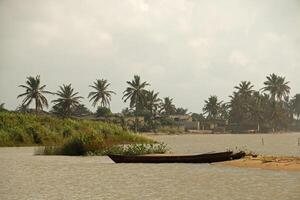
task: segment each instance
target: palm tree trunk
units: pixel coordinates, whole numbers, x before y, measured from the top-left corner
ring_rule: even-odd
[[[37,116],[38,113],[38,101],[35,97],[35,112]]]
[[[136,108],[135,109],[135,131],[137,134],[138,130],[138,118],[137,114],[138,110],[138,105],[137,98],[134,100],[136,101],[135,104]]]
[[[137,111],[137,107],[136,105],[135,116],[135,130],[136,134],[138,131],[137,132],[138,128],[138,120]]]

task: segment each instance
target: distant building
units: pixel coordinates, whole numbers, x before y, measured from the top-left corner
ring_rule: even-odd
[[[169,118],[170,118],[177,122],[192,122],[192,117],[189,115],[170,115]]]

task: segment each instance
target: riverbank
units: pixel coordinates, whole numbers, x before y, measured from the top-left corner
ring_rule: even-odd
[[[278,170],[291,171],[295,171],[300,172],[300,158],[298,157],[284,156],[247,156],[243,158],[238,160],[227,161],[220,163],[216,164],[219,165],[230,166],[244,168],[257,168],[269,170]]]

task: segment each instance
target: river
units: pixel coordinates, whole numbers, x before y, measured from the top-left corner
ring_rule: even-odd
[[[0,148],[0,199],[16,200],[23,199],[47,199],[51,200],[68,199],[146,199],[200,199],[245,200],[249,199],[264,200],[300,200],[300,172],[276,171],[257,169],[249,169],[207,164],[115,164],[107,157],[95,157],[47,156],[34,156],[34,147],[14,147],[10,148]],[[198,153],[224,150],[228,148],[243,147],[259,153],[271,155],[293,155],[300,156],[300,146],[296,143],[300,133],[294,134],[251,135],[192,135],[150,136],[157,140],[165,142],[171,147],[173,152],[180,153]]]

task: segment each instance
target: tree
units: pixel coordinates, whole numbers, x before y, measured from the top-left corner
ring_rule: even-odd
[[[242,81],[239,85],[234,87],[236,90],[237,88],[237,94],[245,98],[247,98],[251,97],[252,94],[254,90],[252,88],[254,87],[251,83],[250,81]]]
[[[297,120],[299,120],[300,112],[300,94],[296,94],[293,99],[293,107],[294,113],[297,117]]]
[[[84,98],[80,96],[76,96],[78,95],[78,92],[74,92],[74,90],[71,85],[70,83],[69,85],[65,85],[58,87],[61,89],[55,93],[59,98],[55,100],[51,101],[56,104],[52,107],[54,108],[61,113],[62,117],[70,117],[72,114],[72,112],[77,105],[78,107],[80,103],[80,99]]]
[[[271,96],[271,104],[272,110],[270,119],[272,126],[273,131],[274,131],[276,127],[277,129],[279,125],[286,126],[286,119],[289,119],[288,115],[285,111],[284,107],[283,98],[289,97],[288,96],[290,91],[290,87],[288,86],[289,82],[290,81],[285,81],[285,77],[282,77],[277,75],[273,73],[266,77],[267,79],[268,80],[264,82],[265,87],[261,88],[264,92],[268,92]]]
[[[220,105],[219,112],[219,116],[221,120],[225,120],[225,121],[229,120],[229,104],[227,103],[221,103]]]
[[[192,113],[191,118],[192,116],[192,121],[204,121],[205,119],[206,118],[202,115],[204,114]]]
[[[91,99],[88,101],[93,101],[92,105],[95,107],[100,100],[100,106],[103,107],[109,107],[111,99],[111,95],[116,93],[110,90],[108,90],[108,87],[111,85],[104,79],[100,79],[102,80],[97,79],[94,83],[94,85],[92,85],[88,86],[96,90],[89,93],[88,98],[90,98]]]
[[[130,108],[127,107],[123,109],[122,110],[121,112],[123,116],[130,117],[134,116],[134,111]]]
[[[112,113],[110,109],[106,107],[98,107],[97,111],[96,112],[97,117],[108,117],[112,115]]]
[[[290,91],[290,87],[288,86],[289,82],[290,81],[285,81],[285,77],[278,76],[273,73],[266,77],[267,79],[268,80],[264,82],[265,87],[262,88],[263,91],[266,91],[270,93],[272,100],[276,101],[275,100],[277,99],[278,101],[282,101],[282,98],[288,96],[288,95]]]
[[[6,104],[2,103],[0,105],[0,112],[4,112],[8,110],[4,108],[4,105]]]
[[[162,112],[163,114],[168,116],[171,115],[175,114],[176,110],[176,108],[174,104],[173,103],[173,99],[168,97],[165,97],[163,100],[161,107],[162,108]]]
[[[79,104],[79,105],[74,107],[72,111],[72,114],[75,116],[80,116],[89,115],[93,113],[83,104]]]
[[[151,91],[147,91],[145,94],[144,105],[144,109],[142,113],[144,117],[146,123],[143,128],[145,129],[143,130],[148,130],[148,132],[151,128],[153,130],[156,128],[157,124],[154,120],[158,113],[161,100],[162,99],[158,98],[159,93],[157,92],[156,94],[153,90]]]
[[[209,100],[205,100],[205,104],[203,110],[205,115],[206,114],[207,114],[207,118],[213,120],[213,121],[216,120],[219,114],[220,108],[222,102],[219,102],[217,96],[211,96],[207,99]]]
[[[230,102],[228,106],[231,108],[230,111],[229,117],[231,121],[232,122],[237,123],[241,125],[244,124],[248,124],[247,125],[251,124],[251,114],[250,109],[251,111],[252,96],[255,91],[252,88],[254,87],[251,83],[250,81],[242,81],[239,85],[234,87],[234,89],[236,89],[230,97],[231,98]]]
[[[123,99],[125,103],[128,100],[130,100],[130,108],[135,108],[135,130],[137,133],[138,125],[138,112],[143,109],[143,104],[147,90],[145,88],[150,85],[146,82],[141,82],[140,76],[136,75],[134,75],[134,79],[131,81],[127,81],[128,86],[129,85],[123,93],[124,94],[122,99]]]
[[[254,121],[257,125],[257,132],[260,132],[260,128],[262,123],[263,123],[264,117],[264,112],[268,107],[268,102],[269,100],[267,96],[262,96],[258,91],[254,91],[256,92],[253,92],[253,95],[250,101],[249,111],[250,113],[250,120]]]
[[[179,107],[180,108],[176,108],[175,113],[177,115],[186,115],[188,111],[188,109],[186,109]]]
[[[25,96],[25,97],[22,102],[22,105],[28,107],[33,100],[35,100],[35,110],[36,114],[40,111],[38,110],[42,110],[44,105],[45,106],[48,107],[48,102],[46,98],[43,94],[52,94],[54,93],[45,90],[46,85],[42,85],[41,87],[40,77],[39,75],[35,77],[35,78],[31,76],[27,77],[26,85],[20,85],[18,86],[26,89],[26,92],[19,95],[18,95],[17,99],[18,98]]]
[[[145,105],[146,109],[150,112],[152,116],[156,114],[157,114],[159,106],[160,106],[161,101],[162,100],[158,98],[159,93],[157,92],[156,94],[153,90],[151,91],[147,91],[145,95]]]

